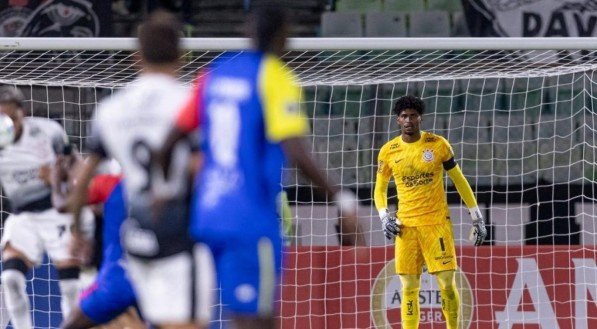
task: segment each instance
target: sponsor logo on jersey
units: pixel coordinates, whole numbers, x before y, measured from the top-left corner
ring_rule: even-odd
[[[398,146],[400,145],[396,144],[391,144],[389,149],[391,150],[398,149]]]
[[[20,184],[24,184],[30,181],[38,178],[39,174],[39,168],[34,168],[32,169],[23,170],[19,171],[15,171],[12,176],[13,176],[14,181]]]
[[[401,180],[405,185],[407,187],[412,187],[425,185],[430,184],[433,180],[434,176],[432,172],[421,172],[421,173],[414,175],[408,175],[402,176]]]
[[[435,142],[436,140],[436,138],[434,137],[426,137],[424,140],[424,142],[428,143],[431,142]]]
[[[425,149],[423,152],[423,156],[422,158],[424,162],[428,162],[428,163],[433,161],[434,159],[434,155],[433,150],[429,149]]]
[[[399,277],[395,273],[395,263],[392,259],[380,271],[376,277],[370,293],[371,301],[370,305],[372,321],[375,328],[400,328],[400,319],[402,295]],[[442,303],[441,294],[434,277],[425,271],[421,276],[421,288],[419,293],[420,311],[420,325],[426,327],[434,323],[444,323],[444,320],[441,307]],[[461,299],[460,328],[468,329],[470,327],[475,307],[472,290],[469,282],[465,274],[458,268],[455,273],[455,280]],[[411,311],[410,307],[411,305],[407,305],[407,312]]]

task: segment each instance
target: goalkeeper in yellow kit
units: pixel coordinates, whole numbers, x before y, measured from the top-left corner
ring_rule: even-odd
[[[455,160],[451,146],[444,137],[420,130],[421,117],[424,111],[424,104],[421,99],[413,96],[404,96],[398,99],[393,109],[401,129],[401,134],[384,145],[380,150],[374,196],[375,204],[380,216],[385,236],[391,240],[395,238],[395,255],[396,271],[402,283],[402,293],[401,308],[402,328],[409,329],[418,328],[420,315],[419,302],[420,277],[424,262],[430,273],[436,276],[442,299],[442,310],[449,329],[458,329],[460,298],[455,285],[454,275],[457,265],[452,227],[444,187],[444,170],[448,173],[469,210],[473,221],[471,238],[476,246],[481,245],[487,234],[484,221],[471,188]],[[389,212],[387,205],[387,190],[389,181],[392,175],[395,181],[399,202],[397,216]]]

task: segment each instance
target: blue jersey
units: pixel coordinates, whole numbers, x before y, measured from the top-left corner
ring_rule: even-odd
[[[118,183],[114,188],[110,194],[104,205],[103,244],[103,262],[116,262],[121,259],[123,253],[120,241],[120,228],[126,217],[126,210],[123,192],[123,188],[122,183]]]
[[[96,279],[94,283],[82,293],[79,304],[83,313],[96,324],[108,323],[124,312],[128,307],[136,305],[136,298],[132,286],[127,278],[122,263],[122,249],[120,241],[120,228],[127,216],[122,182],[119,177],[104,175],[104,177],[96,177],[90,190],[90,199],[95,200],[91,203],[104,202],[103,251],[103,261]]]
[[[191,234],[199,240],[203,234],[247,234],[248,229],[259,234],[277,228],[279,224],[276,206],[276,197],[281,189],[281,176],[285,158],[280,143],[284,139],[301,136],[308,132],[308,122],[300,110],[300,92],[292,74],[277,57],[259,52],[225,53],[199,78],[192,97],[181,113],[177,121],[178,128],[186,132],[199,127],[203,137],[202,149],[204,156],[203,168],[198,176],[193,203]]]

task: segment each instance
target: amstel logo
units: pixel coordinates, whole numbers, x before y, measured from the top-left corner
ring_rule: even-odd
[[[375,328],[382,329],[400,329],[401,290],[401,284],[399,278],[395,273],[395,263],[392,259],[378,274],[371,290],[371,316]],[[444,323],[444,320],[441,308],[441,295],[434,276],[426,272],[421,275],[421,287],[419,295],[420,309],[420,327],[425,329],[427,327],[431,328],[430,324]],[[472,320],[474,305],[474,300],[470,284],[464,273],[458,268],[455,274],[455,279],[460,296],[461,301],[460,328],[469,329]]]

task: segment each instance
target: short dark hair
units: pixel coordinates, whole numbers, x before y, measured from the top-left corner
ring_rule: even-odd
[[[11,103],[16,105],[21,108],[23,107],[24,97],[20,90],[18,88],[10,86],[4,86],[0,87],[0,104],[7,104]]]
[[[255,40],[255,44],[258,50],[262,51],[266,51],[270,50],[273,42],[278,33],[280,33],[281,29],[288,24],[288,15],[286,9],[279,4],[268,1],[256,4],[252,9],[250,18],[252,23],[253,34],[252,36]]]
[[[176,62],[180,56],[179,43],[180,45],[181,24],[175,15],[163,10],[155,10],[149,17],[139,28],[138,33],[139,48],[142,58],[150,64],[167,64]]]
[[[401,112],[407,109],[412,109],[418,112],[419,115],[423,115],[425,110],[425,105],[423,101],[419,98],[415,96],[411,95],[407,95],[399,98],[396,102],[393,110],[396,115],[399,116]]]

